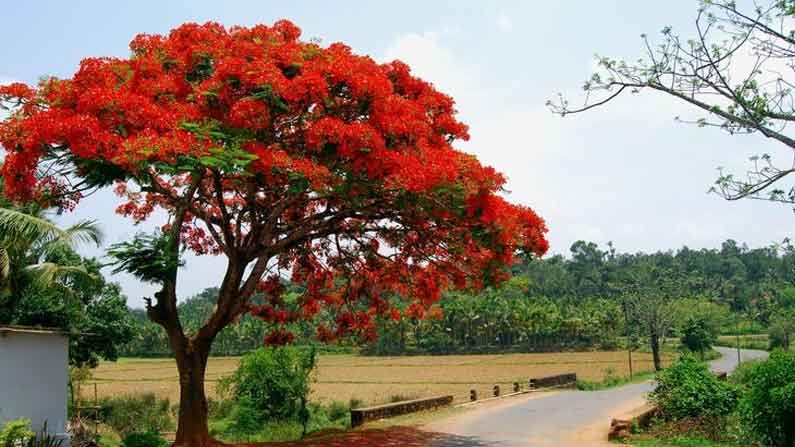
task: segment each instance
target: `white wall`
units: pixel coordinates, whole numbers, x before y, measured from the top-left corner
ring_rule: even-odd
[[[34,431],[38,431],[45,420],[50,432],[65,436],[68,376],[68,340],[66,336],[58,334],[15,332],[2,332],[0,336],[0,422],[22,418],[30,419]]]

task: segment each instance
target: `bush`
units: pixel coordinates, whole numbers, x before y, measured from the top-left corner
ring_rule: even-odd
[[[264,421],[262,413],[249,396],[243,396],[238,399],[237,404],[232,410],[229,417],[232,422],[230,429],[235,432],[240,433],[254,433],[260,430]]]
[[[114,398],[106,398],[101,401],[100,421],[113,428],[122,438],[131,433],[151,432],[156,433],[173,429],[174,423],[170,410],[169,399],[159,399],[152,393],[145,393]]]
[[[215,398],[208,398],[208,413],[210,418],[221,419],[228,417],[234,409],[236,404],[233,399],[225,398],[213,399]]]
[[[326,410],[328,417],[331,421],[335,421],[340,420],[349,416],[350,410],[350,406],[344,402],[338,401],[334,401],[330,404],[329,404]]]
[[[130,433],[123,438],[122,447],[168,447],[169,443],[158,434],[151,432],[140,432],[136,433]]]
[[[704,353],[710,350],[717,338],[717,331],[714,330],[706,316],[700,315],[691,315],[686,321],[682,329],[681,343],[692,352],[698,353],[703,357]]]
[[[29,429],[30,421],[23,419],[18,420],[12,420],[5,423],[0,431],[0,447],[17,447],[26,444],[28,440],[32,439],[36,434]]]
[[[47,429],[47,424],[46,420],[37,434],[30,430],[30,421],[23,419],[7,422],[0,431],[0,447],[61,447],[65,441],[56,435],[49,433]]]
[[[262,348],[245,355],[241,359],[239,367],[232,376],[224,380],[223,388],[228,387],[240,406],[244,407],[243,411],[238,409],[238,413],[247,417],[249,410],[255,411],[261,420],[285,420],[294,419],[301,416],[310,390],[311,374],[315,366],[315,355],[313,351],[305,355],[297,348],[289,347]]]
[[[735,386],[727,382],[721,381],[702,363],[689,355],[684,355],[673,365],[658,375],[656,389],[650,394],[649,399],[659,406],[665,418],[680,419],[690,417],[713,417],[729,415],[737,406],[738,392]]]
[[[755,359],[753,360],[748,360],[744,361],[737,366],[728,377],[728,380],[741,388],[741,392],[745,392],[750,386],[751,377],[754,369],[759,364],[766,360],[760,359]]]
[[[795,352],[774,351],[769,360],[754,365],[745,373],[744,382],[748,389],[740,404],[740,414],[741,420],[747,432],[755,435],[763,445],[772,446],[790,446],[795,445]]]

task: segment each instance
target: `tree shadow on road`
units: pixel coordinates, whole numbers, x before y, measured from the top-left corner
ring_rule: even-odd
[[[414,427],[393,427],[385,429],[373,429],[321,434],[312,436],[305,440],[301,441],[281,443],[271,443],[241,444],[241,446],[260,447],[488,447],[496,447],[493,443],[487,443],[476,438],[420,430]]]

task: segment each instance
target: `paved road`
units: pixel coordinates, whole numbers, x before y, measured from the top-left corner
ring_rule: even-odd
[[[566,446],[590,447],[603,440],[611,418],[643,405],[646,395],[652,388],[652,382],[644,382],[601,391],[565,391],[530,395],[502,400],[492,405],[487,404],[458,416],[431,424],[425,429],[451,434],[431,444],[435,447],[560,447]],[[737,351],[729,348],[714,348],[722,354],[721,358],[711,362],[711,370],[718,372],[731,372],[737,365]],[[768,356],[765,351],[741,350],[742,361]]]

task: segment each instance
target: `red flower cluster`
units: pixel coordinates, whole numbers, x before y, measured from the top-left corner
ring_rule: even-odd
[[[288,21],[267,25],[225,28],[215,23],[181,25],[166,35],[139,35],[131,42],[131,58],[85,58],[72,78],[43,80],[36,88],[17,83],[0,88],[0,100],[14,110],[0,125],[0,143],[7,152],[2,169],[7,194],[21,200],[55,189],[77,201],[80,191],[61,191],[37,176],[43,160],[67,163],[89,184],[104,185],[118,181],[117,192],[125,201],[116,211],[138,221],[151,218],[158,207],[169,214],[184,213],[184,227],[179,229],[181,244],[200,254],[225,254],[245,267],[264,258],[279,272],[259,284],[269,301],[251,312],[280,327],[300,318],[309,319],[328,309],[336,315],[335,328],[318,327],[318,338],[326,341],[352,334],[371,340],[377,318],[402,318],[393,301],[399,296],[413,301],[405,315],[410,318],[442,318],[433,305],[448,287],[478,287],[503,280],[518,253],[541,255],[547,250],[545,222],[530,209],[510,204],[499,195],[506,181],[499,173],[453,147],[454,141],[469,139],[467,126],[457,120],[454,101],[411,73],[408,66],[398,61],[381,65],[339,43],[324,46],[299,40],[300,30]],[[287,310],[280,278],[288,276],[305,287],[303,295]],[[278,345],[291,338],[281,329],[267,338]]]

